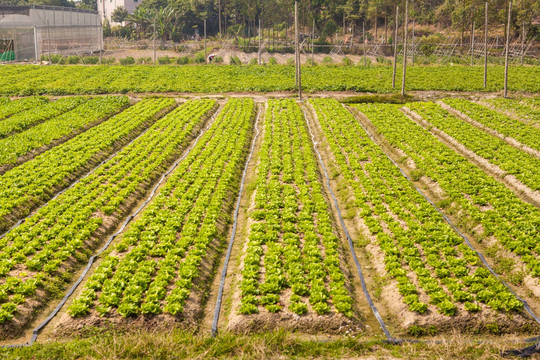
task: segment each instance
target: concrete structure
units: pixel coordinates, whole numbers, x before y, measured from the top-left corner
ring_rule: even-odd
[[[98,12],[73,8],[34,5],[22,6],[0,5],[0,54],[4,54],[0,58],[18,61],[33,60],[39,60],[42,55],[54,54],[71,55],[95,52],[101,50],[103,42],[101,24]],[[6,56],[5,54],[11,54],[15,56]]]
[[[97,0],[98,11],[100,15],[102,20],[107,19],[112,25],[116,24],[111,21],[111,17],[114,10],[120,7],[124,7],[130,15],[135,9],[143,0]]]

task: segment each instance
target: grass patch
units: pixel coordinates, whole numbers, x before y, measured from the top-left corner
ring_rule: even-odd
[[[359,337],[345,337],[341,339],[320,341],[303,338],[299,335],[283,331],[268,332],[239,335],[228,333],[220,333],[215,339],[207,334],[196,334],[180,330],[161,331],[143,330],[135,330],[128,332],[97,330],[86,333],[88,337],[36,344],[32,347],[9,349],[0,349],[0,358],[19,359],[172,359],[334,359],[370,358],[441,359],[497,359],[504,345],[498,345],[494,342],[481,344],[468,342],[460,338],[451,339],[448,344],[418,344],[404,343],[400,345],[389,344],[380,339],[370,339]],[[420,332],[429,334],[432,330],[422,328]],[[519,348],[518,344],[512,344],[511,348]]]
[[[401,96],[401,94],[376,94],[372,95],[363,95],[347,97],[339,101],[348,104],[371,103],[380,103],[401,104],[405,104],[411,102],[417,101],[417,99],[410,95]]]

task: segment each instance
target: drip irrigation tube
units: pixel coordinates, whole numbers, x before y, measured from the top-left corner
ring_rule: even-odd
[[[316,141],[308,120],[306,116],[306,121],[317,155],[325,176],[326,181],[326,185],[334,202],[342,228],[347,237],[352,256],[355,262],[362,286],[364,294],[387,339],[387,342],[394,344],[408,343],[431,344],[442,344],[451,342],[444,340],[420,340],[395,338],[391,336],[371,297],[367,288],[363,274],[354,249],[353,243],[342,217],[340,209],[336,198],[331,188],[328,174],[318,150],[318,142]],[[383,152],[400,171],[402,175],[406,177],[420,194],[437,210],[452,227],[466,242],[469,247],[478,254],[481,260],[494,276],[496,276],[518,299],[524,303],[524,306],[530,310],[529,314],[538,322],[538,317],[530,309],[527,303],[513,292],[505,282],[501,280],[489,265],[485,262],[485,258],[476,250],[468,240],[438,208],[413,184],[411,180],[393,160],[383,150]],[[537,343],[537,344],[518,350],[512,350],[501,353],[504,355],[529,356],[540,351],[540,347],[538,344],[540,341],[540,336],[520,340],[525,343]],[[502,341],[478,340],[470,340],[464,342],[476,344],[488,343],[493,342],[499,343]],[[359,122],[362,128],[374,143],[378,146],[371,134],[365,129],[363,125]],[[516,341],[511,342],[516,344]]]
[[[229,242],[227,251],[221,275],[220,282],[212,324],[211,331],[212,337],[217,336],[219,318],[223,294],[224,286],[227,274],[228,266],[234,242],[238,220],[238,215],[246,177],[249,164],[252,157],[257,139],[260,133],[260,129],[258,127],[261,113],[261,109],[259,108],[255,124],[256,134],[252,142],[251,149],[244,168],[241,183],[234,215],[234,221],[231,236]]]
[[[367,287],[360,264],[355,251],[353,242],[342,217],[340,208],[336,197],[330,186],[330,180],[325,166],[322,160],[321,154],[318,150],[318,144],[312,131],[308,120],[306,116],[304,116],[314,147],[314,149],[318,157],[319,162],[323,170],[327,188],[333,200],[341,226],[347,238],[349,247],[360,279],[362,289],[370,307],[387,339],[391,343],[396,343],[400,341],[392,337],[374,303],[367,288]]]
[[[101,162],[87,173],[74,182],[68,187],[58,192],[50,199],[40,206],[34,210],[28,215],[22,219],[21,219],[5,232],[0,235],[0,240],[27,220],[29,218],[34,215],[42,208],[52,201],[59,197],[63,193],[77,185],[80,181],[88,177],[96,171],[100,167],[104,164],[109,161],[113,158],[121,151],[130,145],[135,141],[145,134],[150,128],[147,128],[140,134],[132,140],[127,144],[119,149],[106,159]]]
[[[400,172],[411,184],[415,189],[444,219],[460,237],[462,237],[468,247],[475,252],[483,264],[490,272],[494,276],[523,304],[526,311],[539,325],[540,323],[540,319],[532,310],[527,302],[516,294],[510,286],[502,279],[498,275],[487,262],[482,253],[475,248],[469,240],[437,206],[421,191],[388,154],[381,149],[381,150],[386,156]],[[378,145],[371,134],[359,120],[358,122],[362,128],[370,138],[373,143],[378,146]]]
[[[29,342],[22,344],[0,346],[2,348],[15,348],[31,346],[36,340],[40,332],[58,313],[70,297],[76,290],[80,284],[84,279],[97,258],[107,249],[115,238],[123,232],[126,227],[146,206],[153,198],[156,192],[159,187],[170,173],[175,170],[179,163],[185,159],[197,144],[199,140],[211,126],[223,108],[223,104],[221,104],[212,117],[206,128],[202,129],[190,148],[171,166],[169,170],[164,173],[158,183],[153,188],[150,194],[143,204],[133,213],[128,216],[118,231],[111,235],[103,247],[94,255],[90,258],[83,272],[48,317],[32,331],[32,336]],[[132,141],[133,143],[138,137]],[[143,132],[139,137],[145,133]]]

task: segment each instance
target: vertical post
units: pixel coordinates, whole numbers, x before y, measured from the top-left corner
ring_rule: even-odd
[[[488,51],[488,3],[486,0],[485,5],[485,15],[484,36],[484,47],[485,45],[484,54],[484,88],[488,87],[487,86],[487,71]]]
[[[301,72],[300,56],[299,51],[299,39],[298,18],[298,3],[299,2],[295,1],[295,40],[296,58],[297,78],[299,94],[299,100],[302,101],[302,93]]]
[[[103,42],[103,37],[102,20],[101,22],[98,16],[98,28],[99,46],[99,63],[101,66],[102,62]]]
[[[221,0],[219,0],[218,3],[218,18],[219,36],[221,42],[222,31],[221,14]]]
[[[396,68],[397,66],[397,47],[398,27],[398,22],[399,6],[396,6],[395,28],[394,41],[394,56],[393,73],[392,88],[395,88]]]
[[[414,62],[415,58],[414,59],[415,51],[415,20],[413,20],[412,23],[412,47],[411,51],[412,51],[411,55],[412,59],[412,64],[410,65],[414,66]]]
[[[154,21],[153,38],[153,58],[154,66],[156,66],[156,55],[157,57],[156,50],[156,14],[154,14]]]
[[[47,31],[47,40],[48,46],[47,46],[49,62],[49,65],[51,65],[51,53],[50,48],[51,44],[50,39],[49,22],[49,20],[46,21]]]
[[[475,65],[474,64],[474,54],[475,36],[475,22],[473,19],[472,27],[471,44],[471,66]]]
[[[259,39],[258,59],[258,63],[260,66],[261,62],[261,44],[262,40],[261,25],[261,19],[259,19],[259,29],[258,33]]]
[[[511,21],[512,1],[510,0],[509,3],[508,19],[507,28],[506,38],[505,59],[505,64],[504,85],[504,98],[508,97],[507,96],[507,92],[508,72],[508,65],[509,47],[509,43],[510,31]]]
[[[312,66],[314,63],[314,44],[315,28],[315,19],[313,19],[312,32],[312,62]]]
[[[207,63],[207,49],[206,40],[207,42],[206,35],[206,18],[204,21],[204,47],[205,59],[205,63]]]
[[[38,43],[37,36],[36,27],[34,24],[33,28],[34,36],[34,44],[35,58],[36,62],[40,61],[40,59],[38,57]]]
[[[521,58],[520,62],[521,66],[523,66],[524,60],[525,41],[525,23],[523,23],[522,26],[522,35]]]
[[[404,29],[404,39],[403,60],[403,67],[402,82],[401,95],[404,96],[405,94],[405,87],[407,59],[407,48],[408,26],[408,8],[409,0],[406,0],[405,16]]]
[[[364,66],[367,66],[366,51],[366,45],[365,28],[365,21],[363,21],[362,33],[363,49],[363,54]]]

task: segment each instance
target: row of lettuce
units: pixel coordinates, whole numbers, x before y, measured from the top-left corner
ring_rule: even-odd
[[[247,91],[256,91],[263,92],[296,90],[294,66],[257,66],[243,67],[233,66],[205,67],[91,66],[46,66],[4,66],[0,71],[1,84],[0,93],[5,95],[74,94],[103,94],[137,92],[176,92],[217,93]],[[396,91],[392,86],[392,68],[385,66],[366,67],[320,66],[302,68],[302,83],[305,91],[348,91],[390,93]],[[499,91],[503,89],[504,70],[502,66],[489,67],[488,87],[483,88],[483,66],[435,66],[433,67],[411,67],[407,72],[407,90],[483,91]],[[509,91],[540,93],[540,72],[537,67],[520,67],[511,69],[509,73]],[[400,88],[400,78],[395,85]]]
[[[264,125],[264,133],[257,170],[254,205],[249,215],[250,225],[239,286],[241,299],[238,310],[242,314],[259,313],[262,308],[271,313],[287,311],[300,315],[307,313],[325,314],[331,312],[339,312],[348,317],[353,317],[353,301],[348,291],[340,253],[341,242],[335,231],[329,206],[325,199],[323,186],[319,178],[317,162],[301,108],[294,100],[268,100]],[[287,289],[291,290],[293,294],[287,294]]]
[[[215,101],[205,100],[187,102],[156,122],[157,115],[165,109],[169,109],[176,103],[173,99],[155,98],[144,100],[103,124],[105,132],[97,130],[98,138],[86,133],[76,138],[90,150],[95,142],[109,141],[107,137],[126,136],[127,128],[133,129],[150,121],[155,122],[146,132],[124,148],[116,155],[91,174],[34,213],[23,223],[9,232],[0,241],[0,320],[4,322],[13,318],[18,312],[24,314],[34,310],[54,295],[55,289],[62,288],[82,262],[86,261],[103,239],[103,235],[112,230],[118,220],[126,216],[130,209],[174,160],[180,156],[215,105]],[[64,162],[75,156],[71,151],[64,155]],[[18,321],[30,321],[27,316]],[[83,156],[81,151],[76,156]]]
[[[168,98],[147,98],[112,117],[130,103],[125,96],[90,98],[76,97],[54,102],[38,97],[21,100],[0,100],[0,114],[5,114],[6,140],[33,130],[48,133],[41,126],[56,121],[54,129],[61,129],[71,118],[94,127],[0,176],[0,228],[4,230],[39,206],[46,204],[0,239],[0,322],[31,322],[29,314],[45,303],[71,280],[72,275],[173,161],[181,155],[217,105],[214,100],[192,100],[174,109],[176,102]],[[183,315],[189,296],[199,297],[210,281],[202,263],[214,264],[217,258],[214,246],[224,241],[231,208],[253,131],[255,105],[252,99],[231,99],[139,218],[120,237],[113,250],[100,263],[68,310],[74,318],[91,313],[103,316],[153,314]],[[446,316],[487,310],[508,313],[520,312],[524,305],[482,265],[480,259],[388,159],[382,149],[370,139],[353,113],[333,99],[311,99],[308,106],[316,117],[314,124],[331,160],[330,173],[339,185],[338,194],[346,212],[365,226],[364,240],[383,254],[384,270],[394,281],[401,299],[411,311],[421,314],[436,311]],[[308,126],[300,105],[290,100],[268,100],[254,189],[254,207],[249,212],[249,230],[242,248],[238,312],[246,316],[260,312],[306,314],[340,313],[351,318],[355,312],[340,248],[342,242],[337,234],[323,188]],[[419,178],[426,175],[442,190],[437,205],[460,220],[459,226],[479,239],[492,238],[526,264],[529,276],[540,277],[539,246],[540,212],[410,119],[396,105],[376,104],[353,106],[368,118],[370,127],[404,155],[403,162],[412,161]],[[435,103],[414,103],[407,106],[474,152],[501,167],[533,189],[538,190],[538,159],[451,115]],[[534,149],[538,139],[534,116],[524,123],[465,100],[443,100],[485,126],[519,140]],[[537,100],[491,102],[491,106],[518,113],[526,107],[539,110]],[[62,189],[88,169],[123,146],[121,150],[91,174],[53,200],[53,192]],[[29,110],[27,123],[19,115]]]
[[[73,302],[68,311],[74,317],[92,312],[102,315],[126,317],[139,314],[159,314],[163,312],[173,315],[182,316],[188,299],[195,290],[201,295],[210,280],[198,280],[205,277],[203,262],[211,263],[216,259],[215,250],[224,240],[233,199],[238,191],[239,180],[252,134],[255,105],[252,99],[232,99],[222,110],[215,121],[173,173],[156,198],[121,237],[111,254],[107,256],[89,279],[81,293]]]

